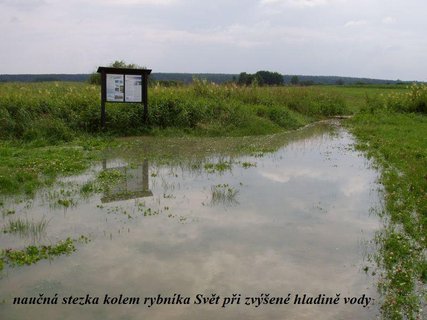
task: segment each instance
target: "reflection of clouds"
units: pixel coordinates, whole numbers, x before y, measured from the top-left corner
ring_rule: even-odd
[[[313,168],[301,167],[288,167],[286,168],[278,168],[275,170],[261,170],[260,175],[272,181],[282,183],[286,183],[293,179],[300,177],[319,178],[323,176],[322,172]]]
[[[258,227],[262,227],[270,223],[271,223],[271,217],[268,215],[262,215],[257,211],[249,209],[233,209],[233,211],[218,211],[211,207],[207,212],[209,213],[203,215],[203,221],[208,224],[214,224],[216,227],[239,226],[239,228],[246,228],[251,226]]]
[[[353,176],[350,176],[342,187],[341,190],[346,197],[350,197],[365,192],[370,189],[369,188],[369,183],[372,181],[369,181],[365,175],[357,175]]]
[[[352,294],[360,294],[369,291],[364,286],[363,275],[358,274],[358,269],[344,265],[349,263],[348,256],[344,255],[337,261],[335,248],[333,241],[340,241],[341,234],[336,237],[330,234],[332,242],[320,243],[317,248],[288,248],[286,242],[272,247],[263,244],[255,245],[253,241],[236,241],[241,237],[247,240],[250,235],[238,230],[240,237],[227,239],[222,236],[211,239],[212,232],[200,232],[196,240],[191,236],[178,245],[175,244],[177,235],[173,233],[164,233],[168,228],[144,228],[144,235],[134,232],[128,237],[106,244],[98,243],[96,249],[100,252],[113,252],[118,253],[95,261],[91,261],[90,251],[84,253],[80,258],[83,262],[82,268],[90,271],[91,276],[82,275],[80,281],[84,280],[86,286],[97,288],[101,285],[111,292],[136,292],[140,295],[172,294],[176,292],[191,296],[201,292],[225,295],[238,292],[247,295],[256,295],[262,292],[286,296],[288,292],[313,294],[324,293],[331,295],[345,291]],[[268,318],[279,318],[285,314],[294,316],[303,310],[304,314],[300,319],[312,319],[320,310],[312,306],[287,306],[286,310],[279,308],[266,308],[258,315]],[[189,308],[157,306],[154,311],[140,310],[141,314],[154,314],[160,318],[186,319],[194,309]],[[361,314],[359,310],[341,306],[326,307],[322,306],[321,315],[329,314],[331,319],[338,314]],[[236,307],[224,310],[226,316],[235,317],[242,313],[249,316],[254,310]],[[66,285],[72,292],[84,284],[70,281]],[[124,311],[118,306],[118,310],[112,310],[111,318]],[[328,255],[319,248],[333,246]],[[170,312],[170,308],[177,308],[175,315]],[[218,316],[214,309],[210,318]],[[184,233],[198,228],[191,226]],[[164,238],[158,243],[159,236]]]
[[[360,243],[367,243],[378,226],[378,220],[368,215],[369,206],[378,197],[368,191],[375,177],[374,171],[367,170],[363,158],[339,148],[348,144],[346,134],[335,139],[325,135],[320,138],[314,137],[302,143],[292,143],[272,155],[256,159],[257,167],[249,170],[237,167],[221,175],[196,173],[185,168],[172,168],[165,166],[150,166],[152,189],[155,197],[144,199],[145,206],[160,210],[166,206],[170,209],[152,217],[144,217],[141,212],[134,211],[134,202],[121,202],[121,206],[134,216],[130,220],[120,213],[110,213],[106,210],[95,209],[96,199],[71,209],[63,217],[54,211],[50,227],[58,234],[69,234],[72,228],[78,234],[94,233],[94,241],[80,247],[73,256],[56,258],[52,263],[42,262],[30,267],[32,272],[11,272],[0,288],[0,294],[6,293],[13,296],[23,296],[42,279],[61,283],[65,294],[123,294],[143,297],[179,293],[190,296],[200,293],[226,295],[237,293],[256,296],[263,292],[279,296],[298,293],[336,295],[376,295],[373,282],[360,270],[363,263]],[[341,304],[337,306],[273,306],[254,308],[240,305],[224,309],[206,306],[157,306],[149,309],[142,305],[132,308],[121,306],[93,306],[89,308],[49,306],[49,318],[73,319],[77,317],[85,319],[147,318],[154,319],[198,319],[203,312],[203,319],[285,319],[347,319],[374,318],[375,311]],[[239,190],[239,204],[228,208],[207,205],[211,198],[211,185],[227,184]],[[4,309],[12,316],[32,313],[37,317],[47,309],[24,306],[13,309],[5,304]],[[169,213],[177,217],[187,217],[187,222],[181,224],[178,218],[167,217]],[[322,155],[326,150],[333,161],[326,161]]]

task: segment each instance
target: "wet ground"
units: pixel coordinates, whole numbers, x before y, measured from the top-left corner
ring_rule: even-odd
[[[80,176],[61,179],[54,188],[40,191],[33,200],[7,199],[0,222],[3,230],[19,219],[33,227],[17,232],[1,232],[0,237],[1,248],[20,248],[33,244],[53,244],[68,237],[75,239],[83,235],[91,240],[87,243],[79,243],[74,253],[22,267],[6,267],[0,278],[0,319],[9,319],[71,319],[374,319],[378,313],[378,304],[365,298],[378,299],[372,263],[367,257],[375,250],[374,235],[381,223],[371,210],[380,205],[376,171],[371,168],[370,162],[352,148],[353,138],[337,124],[323,123],[292,133],[259,138],[179,139],[146,138],[123,143],[122,147],[106,152],[104,161]],[[59,297],[58,305],[12,305],[14,297],[39,297],[40,293],[45,297]],[[139,298],[139,305],[103,305],[106,293],[108,297]],[[99,297],[99,305],[63,305],[70,296],[87,298]],[[276,299],[256,307],[258,299],[244,299],[262,296],[290,298],[289,302]],[[195,304],[198,294],[212,298],[212,305]],[[344,297],[356,297],[355,304],[345,303]],[[339,299],[337,304],[324,303],[328,297]],[[165,300],[169,297],[171,304],[155,304]],[[323,300],[324,304],[306,304]],[[233,303],[225,299],[234,295]]]

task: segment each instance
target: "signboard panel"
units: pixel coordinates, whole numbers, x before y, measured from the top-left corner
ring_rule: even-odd
[[[143,112],[142,119],[145,124],[148,120],[148,77],[152,70],[148,69],[116,68],[112,67],[99,67],[97,72],[101,74],[101,125],[104,130],[106,123],[106,103],[143,103]]]
[[[142,102],[142,76],[140,75],[125,75],[125,102]]]
[[[120,74],[106,74],[106,100],[109,102],[123,102],[124,100],[124,76]]]

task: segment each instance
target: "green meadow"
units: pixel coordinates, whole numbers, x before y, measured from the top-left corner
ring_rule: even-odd
[[[384,227],[377,235],[376,239],[379,251],[375,256],[375,260],[382,270],[378,287],[385,297],[382,306],[384,319],[418,319],[426,300],[427,266],[426,252],[427,244],[427,122],[426,113],[427,91],[425,86],[415,86],[406,92],[382,94],[367,99],[366,105],[347,124],[348,128],[358,139],[357,148],[365,152],[367,156],[373,158],[381,173],[380,181],[384,189],[384,208],[378,214],[385,222]]]
[[[100,157],[101,151],[114,145],[132,143],[132,139],[121,139],[125,137],[145,135],[174,137],[179,136],[213,137],[266,135],[297,129],[311,123],[333,117],[353,116],[341,121],[356,138],[356,147],[371,158],[381,173],[380,180],[384,194],[384,206],[378,214],[385,223],[376,238],[378,253],[372,257],[380,268],[366,272],[379,272],[379,288],[383,296],[382,311],[384,319],[417,319],[426,300],[427,266],[426,255],[427,235],[427,85],[400,86],[283,86],[277,87],[218,85],[199,80],[188,86],[176,87],[150,86],[149,91],[149,123],[142,123],[142,106],[138,104],[107,104],[107,118],[105,131],[100,126],[100,90],[98,86],[80,83],[0,83],[0,195],[4,197],[11,195],[30,197],[40,188],[51,185],[57,177],[81,173]],[[0,269],[5,262],[18,265],[74,250],[73,240],[68,239],[67,250],[60,250],[56,247],[42,249],[34,247],[18,252],[1,252]],[[223,202],[232,201],[237,193],[233,189],[217,186],[212,201]],[[27,226],[28,221],[16,221],[6,230],[26,232],[32,228],[40,230],[47,221],[38,226]]]

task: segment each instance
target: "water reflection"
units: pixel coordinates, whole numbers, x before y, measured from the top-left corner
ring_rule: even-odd
[[[374,280],[362,270],[371,263],[363,258],[372,251],[371,240],[380,223],[368,212],[378,201],[375,183],[377,174],[366,159],[348,148],[354,141],[343,129],[320,125],[289,135],[256,138],[251,142],[247,138],[223,139],[222,144],[202,139],[198,145],[192,140],[188,146],[184,142],[150,143],[146,139],[125,150],[112,150],[107,160],[95,173],[87,174],[87,180],[93,179],[100,170],[118,170],[127,178],[101,194],[95,194],[65,211],[49,207],[36,199],[32,208],[17,210],[17,215],[28,214],[35,218],[47,215],[49,222],[48,235],[52,239],[89,233],[92,240],[89,244],[80,246],[73,255],[39,263],[26,268],[8,269],[7,276],[1,279],[0,298],[7,302],[0,306],[0,317],[22,319],[31,313],[35,318],[88,319],[219,319],[374,319],[377,313],[376,305],[365,308],[355,305],[320,306],[304,305],[249,307],[242,304],[222,309],[217,306],[174,305],[149,307],[143,306],[12,306],[11,299],[15,296],[34,296],[40,294],[65,296],[90,294],[100,296],[107,294],[145,297],[168,296],[178,293],[192,297],[200,293],[226,296],[235,293],[252,296],[268,293],[277,296],[292,294],[359,296],[377,297]],[[12,246],[17,239],[0,233],[0,243]],[[183,151],[174,158],[168,156],[178,149]]]
[[[153,196],[152,192],[149,188],[149,176],[148,172],[149,164],[147,159],[143,161],[142,165],[133,166],[107,167],[107,160],[103,160],[103,171],[116,170],[122,174],[123,178],[120,182],[115,184],[105,192],[103,197],[101,198],[101,202],[104,203],[140,198],[149,197]]]

